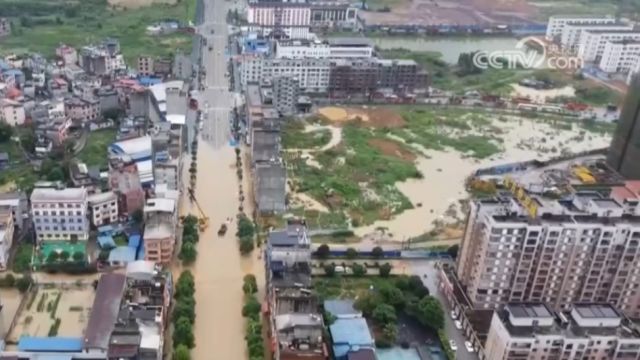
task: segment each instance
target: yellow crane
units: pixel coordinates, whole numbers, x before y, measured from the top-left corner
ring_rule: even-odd
[[[209,224],[209,218],[204,212],[200,206],[195,196],[194,192],[192,188],[189,188],[188,191],[190,200],[192,200],[195,204],[199,212],[200,216],[198,220],[199,225],[199,229],[202,233],[203,232],[208,228]]]

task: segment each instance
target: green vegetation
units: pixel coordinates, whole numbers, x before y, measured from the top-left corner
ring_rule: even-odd
[[[57,336],[59,328],[61,324],[61,320],[60,318],[56,318],[50,328],[48,332],[48,337],[53,337]]]
[[[537,15],[537,19],[544,22],[548,21],[549,16],[566,14],[567,15],[610,15],[618,13],[618,6],[625,6],[617,4],[623,4],[626,2],[613,2],[593,0],[552,1],[541,0],[536,7],[538,11]],[[620,12],[625,14],[625,17],[629,17],[630,13],[626,12]],[[633,11],[631,7],[627,10]],[[630,3],[638,2],[634,0]],[[634,13],[638,13],[637,8]]]
[[[33,245],[23,242],[19,244],[13,260],[13,268],[12,266],[13,271],[17,273],[21,273],[29,271],[30,269],[31,260],[33,252]]]
[[[15,130],[7,125],[0,124],[0,152],[6,152],[9,156],[9,167],[0,171],[0,186],[7,185],[11,187],[15,186],[21,189],[28,191],[33,185],[38,178],[38,176],[26,159],[19,143],[14,141],[8,137],[14,134]],[[30,129],[20,129],[17,136],[32,130]]]
[[[181,273],[176,284],[176,290],[174,296],[176,303],[172,317],[174,329],[173,332],[173,340],[174,352],[177,352],[181,346],[191,349],[195,346],[195,340],[193,332],[193,326],[195,322],[195,300],[194,296],[195,290],[195,285],[194,278],[191,272],[187,270]]]
[[[189,348],[182,344],[181,344],[176,347],[174,351],[173,360],[189,360],[191,359],[190,352]]]
[[[254,248],[255,228],[254,224],[245,214],[241,214],[238,218],[238,227],[236,235],[239,239],[239,249],[241,254],[245,255],[251,253]]]
[[[197,244],[199,240],[198,218],[192,215],[187,215],[182,222],[183,226],[182,242],[181,249],[179,255],[180,260],[186,265],[191,264],[196,260],[198,254],[197,251]]]
[[[282,142],[284,149],[304,149],[319,148],[327,144],[331,139],[331,132],[327,129],[320,129],[306,132],[304,131],[306,123],[301,121],[291,120],[285,123],[283,131]]]
[[[95,131],[89,133],[85,147],[77,156],[78,160],[84,163],[88,166],[98,166],[101,168],[107,168],[107,147],[116,140],[116,129],[104,129]]]
[[[247,345],[249,356],[249,360],[256,360],[264,358],[264,341],[262,335],[262,326],[260,318],[260,312],[261,306],[255,295],[257,291],[257,286],[255,283],[255,276],[251,274],[244,277],[243,290],[245,294],[244,303],[242,310],[242,316],[246,318],[245,340]]]
[[[145,54],[156,56],[168,56],[177,50],[189,50],[191,45],[191,35],[178,33],[165,36],[152,36],[145,34],[146,27],[160,20],[173,19],[185,22],[194,18],[196,0],[181,0],[175,5],[156,4],[152,6],[136,9],[115,9],[109,6],[106,0],[87,0],[83,1],[67,0],[0,0],[0,15],[14,19],[12,35],[5,39],[0,45],[0,53],[8,53],[39,52],[46,56],[52,56],[56,47],[61,43],[77,47],[102,40],[107,37],[112,37],[120,40],[122,51],[130,65],[138,55]]]
[[[47,270],[60,270],[70,272],[79,272],[86,269],[86,264],[84,261],[84,255],[86,252],[86,242],[62,241],[45,241],[40,246],[39,252],[36,255],[33,260],[33,266]],[[79,253],[83,255],[80,262],[78,261],[79,255],[74,254]]]

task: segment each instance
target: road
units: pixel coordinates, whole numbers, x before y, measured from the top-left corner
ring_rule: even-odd
[[[206,43],[201,49],[202,63],[205,73],[200,84],[203,88],[197,95],[203,123],[198,144],[198,160],[195,196],[210,222],[209,228],[200,234],[197,260],[190,270],[194,273],[195,281],[196,318],[194,332],[196,346],[192,351],[192,360],[241,360],[247,357],[244,335],[244,321],[241,312],[243,302],[242,277],[251,272],[256,276],[261,292],[264,288],[264,266],[256,250],[252,256],[241,257],[235,235],[235,220],[225,236],[218,236],[217,231],[220,225],[228,219],[235,219],[240,205],[238,190],[240,185],[236,172],[236,158],[234,147],[230,145],[231,127],[229,122],[233,96],[228,90],[227,65],[225,55],[227,36],[226,14],[229,3],[223,0],[204,0],[204,18],[197,31],[204,37]],[[199,214],[195,206],[186,204],[185,208],[188,212]],[[183,175],[184,183],[188,183],[188,171]],[[245,171],[244,181],[249,181],[250,175]],[[247,213],[252,213],[248,202],[245,207]]]
[[[446,306],[447,302],[438,290],[437,277],[438,269],[435,268],[436,261],[415,261],[410,263],[413,274],[418,275],[421,277],[424,284],[429,290],[430,294],[434,296],[439,300],[443,307],[445,312],[445,332],[447,335],[448,339],[453,339],[456,343],[458,348],[456,352],[456,360],[478,360],[478,356],[474,353],[469,353],[464,346],[464,342],[467,340],[461,330],[457,329],[454,324],[454,320],[451,319],[450,314],[451,309]],[[427,277],[423,277],[426,273]]]

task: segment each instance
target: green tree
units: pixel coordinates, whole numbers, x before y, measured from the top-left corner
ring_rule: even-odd
[[[252,274],[248,274],[244,276],[243,281],[243,292],[248,295],[254,294],[258,291],[256,277]]]
[[[176,286],[175,296],[178,300],[185,297],[189,298],[194,296],[195,290],[195,285],[193,275],[189,270],[184,270],[181,274],[178,279]]]
[[[80,252],[74,252],[72,256],[73,260],[77,262],[80,262],[85,260],[85,256],[84,253]]]
[[[371,252],[371,256],[376,259],[380,259],[383,258],[384,254],[384,253],[383,249],[379,246],[377,246],[373,248]]]
[[[26,275],[16,280],[15,287],[22,293],[26,292],[29,288],[33,282],[33,279],[28,275]]]
[[[33,153],[35,150],[36,137],[33,131],[30,131],[26,132],[20,136],[20,143],[23,149],[29,153]]]
[[[398,333],[397,325],[394,323],[386,323],[383,328],[382,333],[382,335],[383,341],[391,345],[391,344],[395,344]]]
[[[396,287],[392,285],[388,284],[383,284],[378,288],[378,292],[384,302],[393,306],[399,309],[405,305],[405,297],[402,291]]]
[[[255,297],[256,296],[247,296],[247,299],[244,305],[243,304],[242,313],[243,317],[248,317],[255,318],[259,315],[261,307],[260,303],[258,301]]]
[[[360,296],[355,302],[354,305],[356,309],[360,310],[363,314],[367,316],[371,316],[374,310],[379,304],[383,303],[379,296],[374,293],[370,292]]]
[[[431,296],[426,296],[421,299],[417,307],[416,312],[417,319],[424,325],[431,328],[436,331],[444,327],[444,312],[440,303],[437,299]]]
[[[183,317],[178,319],[175,325],[173,334],[173,338],[174,346],[183,345],[191,349],[195,346],[195,342],[194,338],[192,325],[188,319]]]
[[[10,140],[14,133],[14,128],[9,125],[5,123],[0,122],[0,143],[2,143],[6,142]]]
[[[409,288],[408,290],[410,291],[420,298],[422,298],[427,295],[429,295],[429,291],[424,284],[420,276],[416,275],[413,275],[409,277]]]
[[[356,249],[352,248],[348,248],[345,253],[346,258],[351,260],[355,259],[358,255],[358,253]]]
[[[324,271],[326,276],[332,277],[335,275],[336,271],[336,266],[333,264],[326,264],[324,267]]]
[[[388,263],[383,263],[379,268],[379,275],[384,278],[388,277],[390,275],[392,268],[392,266]]]
[[[459,249],[459,245],[457,244],[453,244],[455,245],[450,246],[447,250],[448,255],[452,257],[450,258],[456,259],[458,254]]]
[[[175,349],[173,356],[173,360],[191,360],[191,358],[190,351],[188,347],[182,344],[179,344]]]
[[[62,261],[66,261],[70,258],[71,254],[67,251],[65,250],[60,253],[60,260]]]
[[[244,237],[253,238],[254,234],[255,231],[253,222],[245,215],[244,214],[239,218],[238,223],[238,225],[237,236],[241,238],[246,238]]]
[[[239,239],[239,248],[242,255],[244,255],[248,254],[252,252],[254,248],[254,243],[252,238],[246,237],[244,237]]]
[[[64,171],[63,169],[59,167],[55,167],[48,172],[46,176],[46,180],[49,181],[64,181],[65,177]]]
[[[49,253],[46,260],[48,264],[49,263],[54,263],[59,260],[59,255],[57,252],[53,251]]]
[[[183,242],[179,256],[180,260],[181,260],[186,264],[191,264],[196,260],[197,256],[197,250],[193,242]]]
[[[366,267],[360,264],[356,263],[355,263],[351,265],[352,272],[354,276],[359,277],[365,276],[367,271]]]
[[[330,253],[330,249],[328,245],[326,244],[322,244],[317,248],[316,253],[317,257],[321,259],[326,259],[329,257]]]
[[[188,319],[191,324],[195,323],[195,316],[196,318],[195,309],[195,300],[187,298],[189,299],[182,299],[179,301],[177,301],[173,311],[172,317],[174,320],[184,318]]]
[[[394,307],[388,304],[380,303],[375,308],[372,313],[372,317],[375,322],[380,325],[383,325],[387,323],[396,323],[397,319],[396,311]]]

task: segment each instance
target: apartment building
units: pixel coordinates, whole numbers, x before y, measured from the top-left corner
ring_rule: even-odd
[[[149,56],[139,56],[137,60],[137,69],[138,75],[145,76],[149,76],[154,74],[154,61],[153,57]]]
[[[633,31],[633,25],[618,23],[597,24],[591,25],[576,23],[568,23],[563,28],[560,37],[560,44],[563,51],[571,53],[577,53],[579,49],[583,34],[588,31],[616,32],[617,31]]]
[[[29,215],[29,209],[28,200],[24,192],[12,192],[10,193],[0,193],[0,207],[7,207],[11,210],[13,221],[14,226],[18,229],[23,229],[25,219],[27,219]]]
[[[600,16],[596,17],[592,16],[551,16],[549,18],[546,33],[547,40],[553,40],[557,38],[561,35],[566,24],[579,25],[593,25],[612,24],[616,23],[616,19],[612,16]]]
[[[6,98],[4,99],[0,99],[0,121],[12,126],[19,126],[23,125],[26,119],[26,115],[24,107],[22,102],[17,101],[10,99]]]
[[[612,305],[606,304],[582,303],[573,305],[571,310],[563,313],[555,313],[542,303],[511,303],[493,314],[489,332],[483,354],[479,357],[484,360],[531,360],[554,359],[572,360],[595,359],[638,359],[640,355],[640,334],[632,323],[621,314]]]
[[[83,123],[92,121],[98,119],[100,116],[100,102],[97,98],[91,97],[71,97],[64,100],[66,113],[72,121],[78,121]]]
[[[87,190],[83,188],[68,188],[64,189],[46,188],[35,188],[31,195],[31,214],[35,229],[36,237],[38,241],[76,240],[88,240],[89,232],[89,224],[87,211],[88,207],[88,197]]]
[[[268,236],[267,248],[265,252],[265,261],[267,281],[267,304],[269,308],[269,335],[274,346],[273,350],[274,360],[325,360],[328,356],[323,338],[324,326],[319,309],[318,297],[313,292],[312,288],[310,263],[311,259],[311,243],[304,220],[297,220],[293,219],[288,221],[286,228],[272,231]]]
[[[176,239],[177,210],[175,200],[166,198],[151,198],[146,201],[144,209],[145,227],[144,235],[145,243],[145,260],[152,261],[157,264],[169,264],[172,260]]]
[[[313,28],[354,28],[357,24],[357,14],[358,8],[346,1],[330,0],[312,0],[309,5],[311,10],[310,17],[310,23]]]
[[[0,270],[6,270],[8,262],[11,248],[13,240],[14,230],[15,229],[13,217],[12,210],[10,206],[0,206]]]
[[[62,44],[56,48],[55,52],[57,57],[61,59],[64,62],[65,66],[71,65],[75,65],[78,61],[78,54],[75,48],[71,47],[67,45]]]
[[[303,0],[296,0],[292,1],[253,1],[249,3],[247,11],[247,18],[250,30],[255,31],[265,36],[269,36],[280,37],[285,36],[289,38],[300,39],[306,39],[312,36],[309,30],[311,23],[311,9],[308,3]]]
[[[333,38],[328,40],[281,40],[276,42],[275,47],[275,58],[299,59],[310,58],[330,58],[334,59],[343,58],[371,58],[374,54],[374,45],[369,39],[363,38]]]
[[[115,192],[118,198],[118,204],[119,214],[126,215],[132,215],[135,211],[143,209],[145,202],[145,192],[142,187],[138,170],[137,165],[134,161],[125,157],[113,157],[109,159],[109,177],[108,181],[110,189]]]
[[[414,60],[400,60],[378,59],[347,59],[331,60],[329,91],[332,96],[339,96],[339,94],[352,94],[357,93],[369,95],[379,89],[390,89],[396,92],[412,92],[417,89],[425,89],[428,85],[428,75]]]
[[[609,41],[607,42],[598,66],[602,70],[609,73],[627,73],[634,70],[640,60],[640,39],[638,40],[627,40]]]
[[[613,199],[600,197],[591,193],[575,193],[571,201],[560,201],[538,197],[532,199],[537,209],[537,216],[531,217],[528,209],[513,197],[505,197],[473,201],[471,207],[457,262],[457,277],[464,288],[472,307],[478,309],[496,309],[507,302],[543,302],[554,310],[568,310],[574,302],[606,302],[616,306],[627,315],[635,318],[640,317],[640,310],[637,305],[640,301],[640,218]]]
[[[290,116],[296,113],[296,108],[299,92],[299,88],[297,79],[291,76],[276,76],[272,79],[273,99],[273,104],[274,106],[281,116]]]
[[[88,201],[91,217],[92,224],[97,227],[104,225],[115,223],[118,221],[118,208],[117,195],[111,191],[100,193],[89,196]]]
[[[613,31],[605,30],[591,30],[582,32],[579,42],[577,55],[586,62],[594,62],[598,63],[602,57],[608,42],[627,40],[636,41],[640,40],[640,31],[632,30]]]
[[[326,59],[310,59],[254,59],[248,60],[242,63],[242,80],[245,85],[252,82],[263,83],[270,83],[274,77],[281,76],[291,76],[298,80],[299,87],[302,92],[321,93],[326,91],[329,84],[329,61]]]

